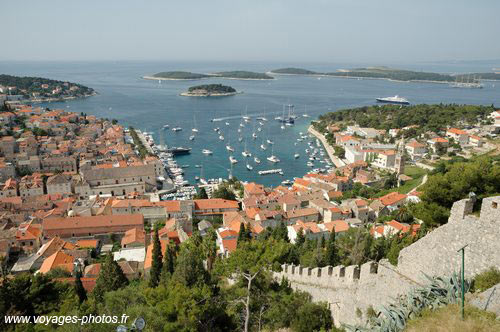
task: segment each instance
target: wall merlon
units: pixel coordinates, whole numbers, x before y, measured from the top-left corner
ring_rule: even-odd
[[[483,221],[496,222],[500,223],[500,196],[496,196],[494,197],[484,198],[482,202],[480,215],[480,219]]]
[[[333,267],[332,271],[332,277],[339,278],[343,278],[345,275],[345,267],[342,265],[337,266]]]
[[[375,262],[368,262],[366,263],[361,265],[360,272],[360,279],[362,280],[369,279],[375,274],[377,274],[378,270],[378,264]]]
[[[345,275],[346,281],[358,280],[360,276],[360,271],[359,266],[355,265],[350,265],[352,266],[347,266],[345,269]]]
[[[461,221],[462,220],[468,215],[472,213],[475,200],[476,199],[468,198],[467,199],[463,199],[454,203],[452,206],[450,213],[450,217],[449,222],[457,221]]]

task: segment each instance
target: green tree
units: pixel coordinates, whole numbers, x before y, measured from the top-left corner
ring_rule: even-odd
[[[214,229],[210,227],[207,231],[207,233],[204,237],[202,242],[202,246],[207,265],[207,272],[210,273],[212,272],[213,266],[217,256],[217,244],[216,246],[217,235]]]
[[[207,199],[209,198],[207,193],[204,187],[202,187],[196,196],[196,199]]]
[[[160,239],[159,240],[158,228],[155,229],[153,240],[152,257],[152,262],[149,279],[149,283],[150,287],[157,287],[160,279],[163,261],[161,260],[163,259]]]
[[[292,322],[291,326],[294,332],[300,332],[323,331],[327,331],[331,329],[333,325],[333,321],[332,319],[330,310],[328,308],[326,303],[306,303],[298,310]]]
[[[127,285],[128,281],[123,272],[121,268],[116,261],[113,260],[113,256],[110,252],[106,257],[104,262],[102,263],[100,272],[96,281],[96,285],[92,293],[95,299],[99,301],[102,300],[103,294],[107,292],[119,289]]]
[[[326,248],[325,261],[326,265],[335,266],[339,264],[339,262],[335,239],[336,237],[335,230],[334,228],[330,234],[329,239],[327,243]]]
[[[222,185],[213,193],[213,197],[216,198],[224,199],[229,200],[236,200],[236,197],[233,191],[229,190],[226,185]]]

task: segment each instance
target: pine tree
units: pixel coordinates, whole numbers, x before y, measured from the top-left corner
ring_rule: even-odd
[[[81,280],[81,273],[79,270],[76,275],[75,286],[75,291],[79,299],[79,302],[80,304],[87,300],[87,294],[85,289]]]
[[[127,285],[128,281],[123,272],[121,268],[116,261],[114,261],[111,252],[106,257],[105,261],[102,265],[98,277],[96,281],[96,285],[93,291],[93,295],[98,301],[102,301],[104,293],[116,290]]]
[[[149,287],[154,287],[158,286],[161,274],[163,262],[162,261],[163,258],[161,250],[161,243],[159,237],[158,230],[156,227],[154,235],[152,254],[152,263],[150,272],[149,283]]]
[[[334,266],[338,264],[339,262],[337,250],[335,242],[335,229],[333,229],[330,235],[326,248],[325,261],[326,265]]]

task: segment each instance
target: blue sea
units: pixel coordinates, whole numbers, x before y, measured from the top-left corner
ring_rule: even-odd
[[[240,161],[233,168],[233,175],[242,180],[254,181],[267,185],[277,185],[285,179],[301,176],[310,170],[304,151],[307,147],[307,141],[297,142],[300,132],[306,132],[311,120],[324,113],[341,109],[374,104],[375,98],[397,95],[405,97],[413,104],[424,103],[444,103],[500,105],[500,82],[484,82],[484,89],[456,89],[445,84],[406,82],[396,82],[385,80],[335,78],[331,77],[277,76],[275,80],[265,81],[212,79],[197,81],[158,81],[145,80],[140,77],[163,71],[182,70],[203,73],[227,70],[247,70],[263,72],[278,68],[293,66],[320,71],[333,71],[340,68],[350,68],[371,65],[340,63],[322,64],[310,63],[201,63],[123,61],[125,62],[0,62],[0,73],[24,76],[38,76],[80,83],[93,88],[98,92],[97,96],[84,99],[44,104],[51,108],[61,108],[117,120],[123,125],[154,133],[155,140],[159,143],[159,134],[165,124],[183,127],[182,131],[176,133],[170,130],[164,130],[164,141],[170,146],[192,147],[191,155],[177,157],[179,165],[190,165],[185,171],[185,177],[192,183],[201,170],[194,165],[203,165],[204,178],[227,178],[230,169],[229,154],[225,147],[228,141],[235,150],[234,157]],[[498,62],[469,62],[401,64],[384,64],[392,67],[448,73],[488,72],[500,66]],[[190,86],[205,83],[220,83],[231,86],[244,93],[229,97],[211,98],[182,97],[178,95]],[[293,104],[298,118],[295,126],[282,130],[274,117],[282,115],[283,105]],[[273,165],[265,159],[271,154],[271,146],[264,152],[258,147],[268,139],[274,141],[274,153],[282,162]],[[242,130],[243,141],[238,143],[238,130],[242,114],[253,118]],[[272,168],[282,168],[285,176],[275,175],[259,176],[257,171]],[[247,160],[254,166],[253,172],[246,169],[246,159],[241,155],[246,141],[247,149],[254,155]],[[265,115],[268,119],[260,131],[255,117]],[[198,132],[194,141],[188,140],[196,121]],[[226,140],[220,141],[214,127],[219,127]],[[227,118],[228,126],[223,122],[210,122],[214,118]],[[206,156],[201,153],[202,149],[213,150],[213,156]],[[261,164],[257,165],[252,161],[255,155],[261,159]],[[258,134],[258,139],[251,139],[254,131]],[[300,153],[300,158],[294,160],[294,153]],[[301,117],[306,111],[310,118]]]

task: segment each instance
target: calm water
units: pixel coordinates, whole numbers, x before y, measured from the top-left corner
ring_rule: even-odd
[[[313,64],[274,64],[244,63],[226,64],[218,63],[204,64],[196,63],[124,62],[59,63],[45,62],[38,63],[0,62],[0,73],[39,76],[82,83],[95,89],[100,94],[88,99],[49,104],[50,108],[61,108],[119,120],[121,124],[152,132],[158,142],[159,133],[164,124],[183,127],[183,131],[175,133],[170,130],[164,130],[165,142],[171,146],[186,146],[192,148],[192,154],[177,158],[180,165],[191,165],[186,170],[186,178],[193,183],[195,175],[200,175],[200,169],[193,167],[197,164],[203,165],[205,178],[227,177],[230,164],[225,145],[229,141],[235,150],[234,155],[240,162],[233,167],[233,174],[239,178],[269,185],[277,185],[283,180],[302,175],[310,169],[306,164],[305,152],[306,142],[295,143],[300,131],[305,132],[309,122],[320,114],[344,108],[374,104],[376,97],[398,95],[406,97],[412,103],[439,103],[500,104],[500,83],[485,82],[485,88],[481,90],[452,88],[444,84],[391,82],[384,80],[363,80],[336,78],[320,78],[293,76],[279,76],[273,81],[248,81],[213,79],[200,81],[163,81],[161,85],[157,81],[142,80],[141,76],[169,70],[184,70],[196,72],[205,72],[240,69],[263,71],[292,65],[317,70],[332,70],[364,65],[336,64],[325,65]],[[229,85],[245,93],[235,96],[220,98],[198,98],[180,97],[179,93],[199,83],[221,83]],[[440,63],[398,66],[405,68],[443,72],[460,72],[489,71],[499,64],[483,62],[479,63]],[[281,115],[283,104],[294,103],[296,115],[302,115],[306,109],[311,118],[299,118],[295,126],[281,130],[278,122],[272,119],[276,116]],[[263,127],[256,140],[251,137],[255,123],[254,119],[242,129],[243,142],[238,142],[239,117],[243,115],[253,116],[265,114],[269,120]],[[265,159],[271,152],[271,146],[264,152],[259,147],[266,138],[275,141],[274,153],[282,160],[274,166]],[[247,171],[242,153],[246,139],[248,151],[262,159],[259,166],[253,162],[253,157],[248,159],[254,167],[253,172]],[[282,168],[286,176],[273,175],[259,176],[256,171],[271,168]],[[195,119],[198,132],[194,141],[189,140]],[[223,122],[212,123],[209,119],[228,117],[229,127]],[[220,141],[213,128],[217,126],[221,128],[225,141]],[[206,148],[214,152],[212,156],[204,156],[200,151]],[[299,159],[292,158],[295,152],[302,154]]]

